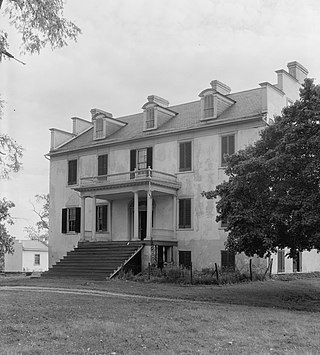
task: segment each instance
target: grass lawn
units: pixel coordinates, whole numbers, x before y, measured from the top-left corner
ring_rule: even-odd
[[[118,281],[96,282],[77,280],[54,280],[0,277],[0,348],[0,354],[300,354],[320,354],[320,278],[287,281],[271,281],[223,286],[186,286]],[[56,287],[83,290],[100,290],[95,294],[68,294],[43,291],[39,292],[16,289],[12,291],[1,286],[12,286]],[[157,299],[128,298],[106,295],[102,291],[157,297]],[[172,300],[158,298],[158,297],[174,298]]]

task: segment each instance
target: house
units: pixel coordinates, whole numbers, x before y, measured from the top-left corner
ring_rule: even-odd
[[[48,270],[48,247],[44,243],[37,240],[14,240],[14,244],[13,246],[14,250],[14,254],[5,254],[5,263],[4,272],[42,272]]]
[[[91,120],[72,117],[73,127],[72,132],[51,128],[50,171],[50,210],[49,265],[53,266],[69,252],[78,247],[90,246],[99,249],[113,244],[123,248],[127,245],[141,246],[134,253],[139,253],[139,262],[144,269],[149,263],[161,266],[165,263],[188,266],[192,263],[194,269],[210,268],[216,263],[223,267],[239,265],[247,260],[243,255],[235,256],[225,250],[226,233],[223,224],[215,222],[215,201],[206,199],[201,196],[202,191],[211,189],[226,178],[224,171],[225,162],[224,157],[255,141],[264,127],[273,122],[274,115],[280,114],[283,107],[292,103],[299,98],[299,90],[308,72],[299,62],[290,62],[287,70],[276,70],[277,83],[261,82],[257,88],[232,93],[229,86],[217,80],[211,81],[210,86],[201,90],[196,101],[171,106],[167,100],[151,94],[138,113],[123,117],[113,117],[112,113],[99,109],[91,109]],[[262,259],[255,261],[265,266],[267,261]],[[277,272],[275,260],[273,272]]]

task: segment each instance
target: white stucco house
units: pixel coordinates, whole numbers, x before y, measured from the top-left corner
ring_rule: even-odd
[[[127,245],[135,245],[134,256],[139,255],[138,263],[144,268],[150,263],[158,264],[171,263],[189,266],[191,262],[195,269],[211,267],[216,263],[223,267],[231,267],[246,262],[243,255],[235,256],[225,250],[226,233],[222,225],[215,222],[216,213],[215,201],[201,197],[201,192],[212,189],[226,178],[224,171],[224,157],[254,142],[259,137],[259,133],[267,124],[272,124],[274,115],[280,114],[282,109],[299,98],[299,90],[308,72],[299,62],[290,62],[287,69],[276,70],[276,83],[262,82],[255,88],[233,93],[229,86],[217,80],[212,80],[209,87],[196,90],[194,101],[171,106],[167,100],[151,94],[137,113],[123,117],[114,117],[110,112],[92,108],[90,121],[72,116],[73,128],[71,132],[51,128],[50,171],[50,210],[49,265],[53,266],[70,251],[87,247],[96,250],[117,245],[124,250]],[[273,272],[284,272],[320,270],[319,257],[316,253],[305,253],[298,264],[288,260],[283,268],[282,250],[279,257],[274,257]],[[84,270],[94,260],[93,256],[80,266]],[[266,260],[258,261],[267,264]]]
[[[14,248],[14,254],[5,254],[4,271],[7,272],[42,272],[48,270],[48,247],[43,243],[37,240],[15,240],[13,248]]]

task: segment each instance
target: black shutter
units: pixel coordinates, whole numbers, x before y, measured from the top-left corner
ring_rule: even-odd
[[[185,147],[184,143],[180,143],[179,146],[180,150],[179,148],[179,171],[183,171],[184,169],[184,163],[185,151]]]
[[[228,154],[228,138],[229,137],[225,136],[221,138],[221,165],[225,165],[226,164],[224,155]]]
[[[102,229],[103,231],[107,231],[108,227],[107,222],[108,211],[108,207],[107,205],[103,205],[102,208]]]
[[[185,228],[191,228],[191,199],[186,199],[185,202],[185,219],[184,224],[185,222]]]
[[[150,167],[152,170],[152,147],[148,147],[150,148],[147,148],[147,167]]]
[[[184,201],[185,200],[181,199],[179,201],[179,228],[183,228],[184,226]]]
[[[98,175],[107,175],[108,171],[108,155],[100,155],[102,156],[98,156]]]
[[[76,214],[75,227],[75,231],[76,233],[80,233],[81,227],[81,209],[80,207],[76,207]]]
[[[68,185],[73,185],[77,183],[77,160],[70,160],[68,163]]]
[[[131,150],[130,153],[130,171],[134,171],[134,170],[136,167],[136,150]]]
[[[179,251],[179,265],[184,267],[189,268],[191,267],[191,251]]]
[[[225,250],[221,250],[221,268],[223,269],[228,267],[228,252]]]
[[[185,169],[186,171],[190,171],[191,169],[191,142],[186,142],[185,145]]]
[[[133,172],[135,170],[136,166],[136,150],[131,150],[130,153],[130,171]],[[130,174],[130,179],[131,179],[135,178],[135,174],[133,173]]]
[[[231,155],[235,153],[235,137],[234,135],[230,135],[229,138],[229,150],[228,154]]]
[[[63,208],[65,209],[62,209],[62,233],[67,233],[67,208]]]

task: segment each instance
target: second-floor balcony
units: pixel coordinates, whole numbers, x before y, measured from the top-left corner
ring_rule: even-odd
[[[149,184],[161,186],[172,189],[176,190],[180,188],[181,183],[177,181],[177,175],[171,174],[149,168],[145,169],[137,170],[114,174],[103,175],[88,177],[84,177],[80,179],[80,185],[74,190],[83,191],[87,191],[93,189],[110,189],[134,186],[141,185],[147,185]]]

